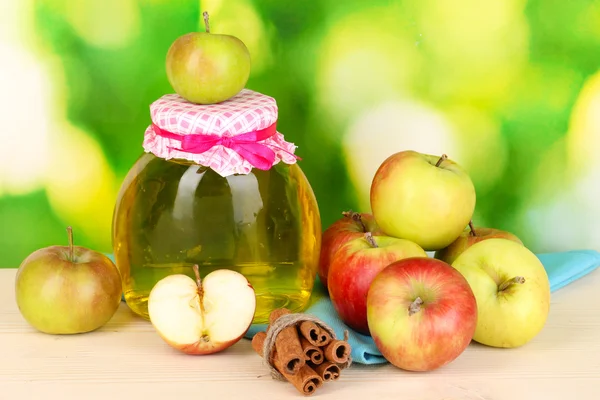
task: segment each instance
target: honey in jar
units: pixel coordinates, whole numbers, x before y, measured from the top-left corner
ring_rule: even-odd
[[[303,311],[308,304],[317,272],[321,240],[321,223],[317,202],[309,182],[298,164],[294,146],[276,129],[277,105],[273,98],[246,88],[236,96],[220,104],[200,105],[187,102],[176,94],[165,95],[150,105],[152,122],[145,132],[143,143],[144,152],[131,168],[122,185],[114,211],[113,228],[113,247],[116,264],[122,275],[124,297],[127,304],[137,315],[148,319],[147,301],[150,291],[159,280],[171,274],[185,274],[194,278],[193,266],[197,264],[203,276],[216,269],[231,269],[243,274],[254,288],[257,302],[254,323],[267,323],[270,311],[283,306],[294,312]]]

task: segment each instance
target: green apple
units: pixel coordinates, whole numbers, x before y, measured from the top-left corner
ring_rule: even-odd
[[[69,246],[51,246],[34,251],[20,265],[16,275],[15,287],[16,303],[21,314],[30,325],[41,332],[51,334],[74,334],[90,332],[103,326],[113,317],[121,302],[122,287],[120,274],[114,263],[103,254],[80,246],[73,246],[72,230],[68,226]]]
[[[484,227],[477,227],[476,229],[470,221],[469,227],[464,230],[459,237],[448,246],[435,252],[434,258],[442,260],[451,265],[459,255],[472,245],[483,240],[494,238],[503,238],[511,240],[523,245],[522,241],[517,236],[510,232],[494,228]]]
[[[211,33],[208,21],[208,15],[205,11],[204,15],[206,27],[206,32],[190,32],[179,37],[171,44],[166,57],[166,71],[168,79],[175,92],[188,101],[197,104],[210,104],[219,103],[231,98],[240,92],[245,86],[250,75],[251,61],[249,50],[239,38],[232,35]]]
[[[460,165],[443,155],[441,157],[425,154],[410,150],[405,150],[394,154],[384,160],[375,173],[370,190],[370,201],[373,215],[377,224],[385,234],[415,242],[427,251],[435,251],[450,245],[463,231],[471,219],[475,208],[476,196],[474,185],[469,175]]]
[[[491,238],[474,244],[457,257],[452,266],[462,274],[470,284],[478,303],[478,321],[473,339],[482,344],[495,347],[512,348],[522,346],[538,335],[546,323],[550,306],[550,284],[545,268],[536,255],[524,246],[512,240],[501,238]]]

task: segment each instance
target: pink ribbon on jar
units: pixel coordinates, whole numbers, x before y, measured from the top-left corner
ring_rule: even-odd
[[[272,147],[284,151],[299,160],[299,157],[279,147],[260,142],[269,138],[277,133],[276,122],[266,128],[233,136],[222,136],[202,134],[178,135],[163,129],[153,123],[153,130],[157,135],[165,138],[179,140],[181,143],[181,148],[168,147],[171,149],[183,151],[196,154],[204,153],[215,146],[220,145],[229,148],[237,153],[255,167],[262,170],[267,170],[271,168],[275,160],[276,155]]]

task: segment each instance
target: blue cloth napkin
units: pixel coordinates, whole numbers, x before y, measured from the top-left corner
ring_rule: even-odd
[[[371,337],[363,335],[351,329],[340,320],[335,311],[331,302],[325,292],[322,284],[317,282],[314,295],[316,299],[305,312],[322,320],[334,329],[337,337],[343,337],[343,332],[347,330],[349,335],[349,343],[352,349],[351,354],[353,362],[363,364],[382,364],[387,362],[375,345]],[[572,251],[536,254],[545,268],[549,278],[551,291],[553,292],[582,277],[600,266],[600,253],[592,250],[576,250]],[[245,337],[251,339],[255,333],[266,330],[266,325],[251,325],[250,329]]]
[[[600,265],[600,253],[593,250],[575,250],[571,251],[550,253],[544,253],[536,254],[546,269],[549,278],[551,293],[590,273]]]

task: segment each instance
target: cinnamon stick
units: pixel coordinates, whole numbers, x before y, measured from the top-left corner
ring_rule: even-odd
[[[301,393],[307,396],[312,394],[323,384],[323,380],[320,375],[313,370],[309,365],[305,364],[300,368],[296,374],[289,374],[277,354],[277,350],[274,350],[271,358],[273,362],[273,366],[283,375],[285,379],[289,382]],[[256,353],[263,357],[263,347],[266,336],[266,332],[257,332],[252,339],[252,347]]]
[[[264,357],[263,352],[263,348],[265,340],[267,335],[266,332],[257,332],[253,337],[251,341],[251,344],[254,351],[262,357]],[[274,351],[271,356],[271,360],[268,361],[271,362],[276,354],[276,351]]]
[[[314,365],[318,365],[324,362],[324,356],[323,351],[321,348],[310,343],[306,338],[302,337],[301,340],[301,345],[303,349],[305,356],[305,361],[310,361]]]
[[[328,332],[321,329],[318,325],[311,321],[304,321],[300,323],[299,329],[302,335],[305,338],[312,344],[315,346],[321,347],[327,345],[332,339]]]
[[[323,363],[314,367],[315,372],[320,376],[323,381],[333,381],[338,379],[340,375],[341,371],[340,367],[335,363],[331,361],[327,361]]]
[[[333,362],[337,364],[343,364],[347,362],[350,356],[351,349],[347,341],[343,340],[337,340],[337,339],[330,342],[324,349],[324,355],[326,360]]]
[[[282,330],[277,336],[275,340],[275,348],[277,351],[278,356],[277,357],[287,373],[292,375],[298,373],[305,364],[305,354],[301,344],[298,332],[295,326],[289,326]],[[271,312],[269,319],[269,325],[271,325],[280,317],[290,313],[290,311],[281,307]]]

